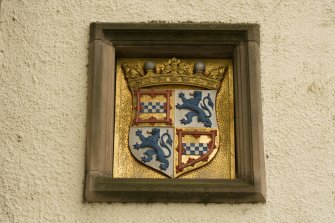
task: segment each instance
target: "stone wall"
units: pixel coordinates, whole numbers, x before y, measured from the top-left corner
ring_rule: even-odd
[[[103,0],[92,1],[82,0],[2,0],[1,4],[0,27],[0,222],[81,222],[258,222],[333,222],[335,218],[335,43],[335,2],[331,0],[318,1],[308,0],[285,1],[255,0],[242,1],[200,0],[179,1],[175,0],[117,0],[113,1]],[[261,204],[111,204],[88,204],[83,201],[85,141],[89,23],[97,21],[104,22],[185,22],[260,23],[261,39],[261,60],[262,94],[267,186],[267,204]]]

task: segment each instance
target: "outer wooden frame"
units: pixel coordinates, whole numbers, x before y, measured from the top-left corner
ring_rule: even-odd
[[[90,31],[89,62],[87,133],[86,174],[85,200],[89,202],[175,202],[220,203],[265,202],[265,183],[261,104],[259,58],[259,25],[205,24],[184,23],[174,24],[144,24],[92,23]],[[235,125],[236,151],[236,179],[232,180],[214,179],[121,179],[112,177],[114,115],[115,65],[117,57],[166,57],[189,58],[233,58],[234,70]]]

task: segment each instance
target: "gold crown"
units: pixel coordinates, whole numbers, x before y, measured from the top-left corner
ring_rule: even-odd
[[[221,82],[228,67],[225,65],[220,65],[206,72],[205,64],[201,62],[197,62],[192,66],[187,66],[186,64],[175,58],[173,58],[162,64],[155,65],[153,62],[149,61],[143,65],[133,64],[122,64],[122,68],[131,90],[135,90],[139,88],[161,85],[184,85],[201,87],[207,89],[219,89],[221,85]]]

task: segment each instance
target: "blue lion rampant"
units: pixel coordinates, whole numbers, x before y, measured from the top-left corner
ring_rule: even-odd
[[[207,96],[203,98],[202,103],[204,104],[200,104],[201,107],[198,106],[201,101],[202,97],[202,92],[200,91],[194,91],[193,94],[189,94],[194,97],[187,99],[185,98],[185,94],[182,92],[179,93],[179,96],[182,100],[183,104],[181,104],[177,103],[176,108],[179,109],[185,109],[192,110],[186,114],[186,119],[184,118],[180,120],[182,124],[186,125],[192,122],[192,117],[197,116],[198,118],[198,122],[199,122],[203,123],[205,127],[211,127],[212,125],[210,118],[213,115],[207,106],[206,103],[213,109],[214,104],[211,98],[209,92]],[[204,112],[207,111],[208,115]]]
[[[141,142],[139,145],[137,142],[133,145],[135,149],[139,150],[141,148],[147,148],[147,147],[151,148],[144,152],[145,156],[141,157],[142,162],[146,163],[151,161],[153,157],[153,155],[156,155],[156,161],[160,161],[160,169],[164,171],[169,167],[169,161],[167,160],[171,155],[171,151],[168,145],[172,146],[172,141],[171,137],[168,132],[168,129],[161,137],[160,134],[160,129],[158,128],[152,128],[151,132],[147,132],[151,134],[150,136],[146,137],[142,134],[142,130],[138,129],[135,134],[140,138]],[[168,152],[167,156],[165,154],[162,148],[162,147],[166,149]],[[159,141],[160,138],[160,143]]]

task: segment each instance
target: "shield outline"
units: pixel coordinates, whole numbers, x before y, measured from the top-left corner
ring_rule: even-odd
[[[173,158],[171,163],[172,175],[170,175],[145,163],[141,162],[141,160],[133,154],[131,146],[129,143],[129,149],[133,157],[144,166],[171,178],[176,178],[184,174],[204,166],[215,157],[219,140],[218,131],[217,127],[215,128],[208,128],[204,127],[198,128],[206,130],[194,130],[194,127],[184,126],[177,126],[175,122],[175,114],[177,111],[175,98],[178,91],[186,91],[195,90],[206,91],[209,89],[203,89],[191,88],[181,89],[179,85],[178,88],[172,88],[159,90],[147,88],[138,89],[133,91],[133,106],[134,114],[133,122],[128,131],[133,127],[141,128],[146,127],[153,127],[162,128],[169,127],[173,129],[173,135],[174,142],[171,149]],[[211,140],[208,152],[200,157],[195,159],[191,162],[186,164],[181,162],[182,156],[181,152],[182,148],[180,135],[197,135],[199,136],[204,135],[210,136]],[[149,118],[143,119],[140,117],[141,113],[141,96],[145,95],[153,98],[157,96],[164,96],[166,100],[166,107],[163,107],[167,110],[162,114],[165,114],[165,118],[159,119],[153,116]],[[217,91],[214,96],[216,101]],[[129,141],[130,137],[134,138],[134,136],[129,136]],[[215,119],[217,118],[215,112]],[[207,163],[201,163],[201,161],[205,162]]]

